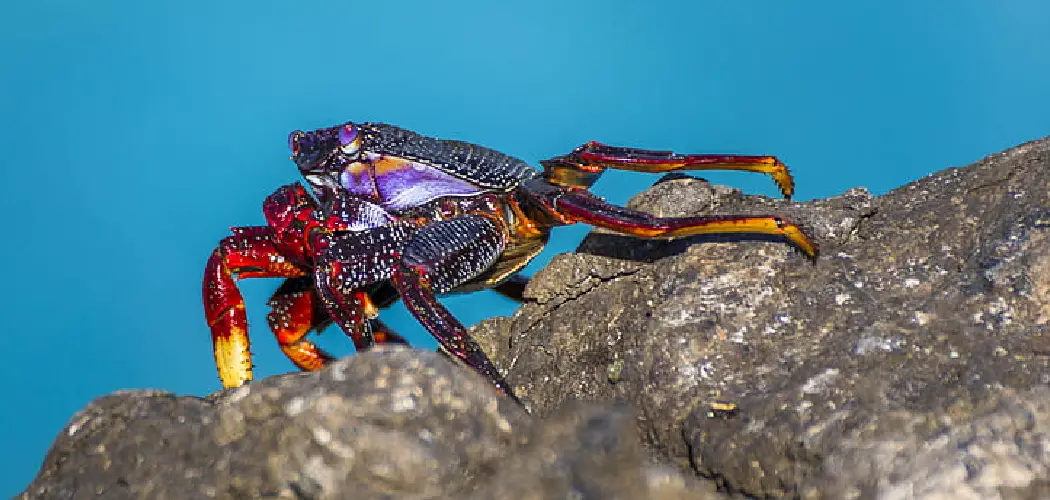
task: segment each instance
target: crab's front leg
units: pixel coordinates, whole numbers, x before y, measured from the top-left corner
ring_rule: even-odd
[[[437,340],[445,352],[461,360],[493,382],[496,387],[511,397],[517,399],[499,371],[467,332],[466,328],[436,299],[437,295],[448,292],[482,273],[494,263],[506,246],[506,235],[496,221],[477,215],[464,215],[429,225],[414,233],[404,248],[404,252],[393,273],[392,279],[409,311]]]
[[[678,154],[671,151],[650,150],[612,146],[593,141],[577,147],[571,153],[540,162],[545,168],[545,175],[551,182],[559,185],[583,188],[589,188],[606,168],[647,172],[666,172],[686,170],[738,170],[770,174],[784,196],[789,199],[794,191],[794,180],[785,164],[774,156],[703,154]]]
[[[314,287],[321,304],[344,333],[351,338],[357,348],[361,351],[375,343],[408,343],[386,327],[376,331],[378,307],[371,297],[371,292],[380,297],[380,304],[387,305],[397,299],[397,295],[386,288],[393,267],[398,257],[401,247],[412,229],[411,225],[392,220],[391,224],[360,231],[320,231],[313,234],[310,246],[314,249],[316,262],[313,274]]]

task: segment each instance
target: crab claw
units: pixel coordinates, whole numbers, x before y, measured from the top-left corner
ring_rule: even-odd
[[[252,367],[247,319],[244,300],[236,285],[234,277],[280,277],[293,278],[305,275],[305,271],[281,256],[273,241],[274,235],[270,227],[232,227],[233,235],[223,239],[211,255],[206,265],[202,286],[202,295],[206,319],[211,331],[215,360],[221,382],[225,388],[240,386],[252,379]]]
[[[209,258],[206,266],[203,287],[204,306],[207,323],[211,331],[215,361],[223,388],[237,387],[252,379],[252,366],[250,350],[250,343],[247,333],[247,319],[244,300],[224,262],[220,249],[216,249]]]
[[[787,166],[774,156],[696,154],[684,155],[670,151],[650,150],[611,146],[593,141],[576,148],[571,153],[541,162],[545,168],[549,181],[563,186],[590,187],[605,168],[657,173],[687,170],[737,170],[770,174],[785,198],[790,198],[794,192],[794,181]]]

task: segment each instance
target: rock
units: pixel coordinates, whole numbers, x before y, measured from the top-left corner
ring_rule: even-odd
[[[49,451],[40,473],[20,498],[284,498],[292,499],[369,498],[525,498],[522,492],[538,492],[529,498],[716,498],[712,488],[672,470],[649,464],[633,429],[634,414],[622,408],[571,404],[546,421],[537,421],[471,371],[455,365],[439,354],[400,348],[384,348],[346,358],[319,372],[276,376],[201,399],[154,391],[127,391],[100,398],[75,415]]]
[[[822,256],[813,264],[784,243],[695,237],[676,241],[643,241],[594,230],[574,254],[559,255],[526,287],[526,302],[512,318],[498,318],[478,324],[473,333],[508,372],[508,380],[537,415],[547,415],[569,400],[617,401],[640,408],[636,426],[647,447],[677,467],[717,481],[725,491],[776,498],[1050,498],[1049,390],[1050,366],[1050,139],[1042,139],[991,156],[967,167],[947,169],[876,198],[860,188],[832,198],[801,203],[751,196],[682,176],[669,177],[635,198],[629,206],[664,216],[688,216],[712,213],[780,213],[805,225],[822,246]]]

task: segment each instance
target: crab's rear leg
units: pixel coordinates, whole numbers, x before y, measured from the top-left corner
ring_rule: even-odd
[[[578,147],[568,154],[542,161],[548,180],[559,185],[586,188],[592,185],[605,168],[657,173],[687,170],[737,170],[770,174],[784,196],[789,199],[794,191],[794,180],[785,164],[774,156],[699,154],[678,154],[671,151],[649,150],[612,146],[592,141]]]
[[[607,203],[585,190],[576,188],[555,186],[540,179],[525,184],[525,189],[544,205],[551,214],[565,223],[581,222],[615,231],[619,233],[644,238],[672,238],[706,234],[758,234],[772,236],[786,240],[812,259],[816,258],[819,251],[817,246],[798,225],[780,216],[751,216],[723,215],[663,218]]]
[[[496,261],[506,244],[505,236],[495,221],[477,215],[464,215],[426,226],[414,234],[404,249],[402,260],[397,265],[391,278],[408,310],[435,338],[446,353],[462,361],[489,379],[498,389],[516,399],[504,378],[479,346],[469,335],[466,329],[437,299],[437,295],[448,292],[482,273]]]
[[[221,382],[227,388],[239,386],[252,379],[252,367],[244,299],[237,287],[234,277],[302,277],[306,271],[284,258],[274,245],[272,228],[263,226],[231,228],[233,235],[223,239],[212,253],[206,265],[202,287],[204,308],[207,322],[211,331],[215,360]]]

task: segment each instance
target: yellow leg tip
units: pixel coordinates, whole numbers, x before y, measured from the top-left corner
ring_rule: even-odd
[[[214,354],[220,380],[224,388],[238,387],[252,380],[252,366],[251,357],[247,340],[246,332],[232,332],[230,336],[223,338],[222,337],[214,339]]]

